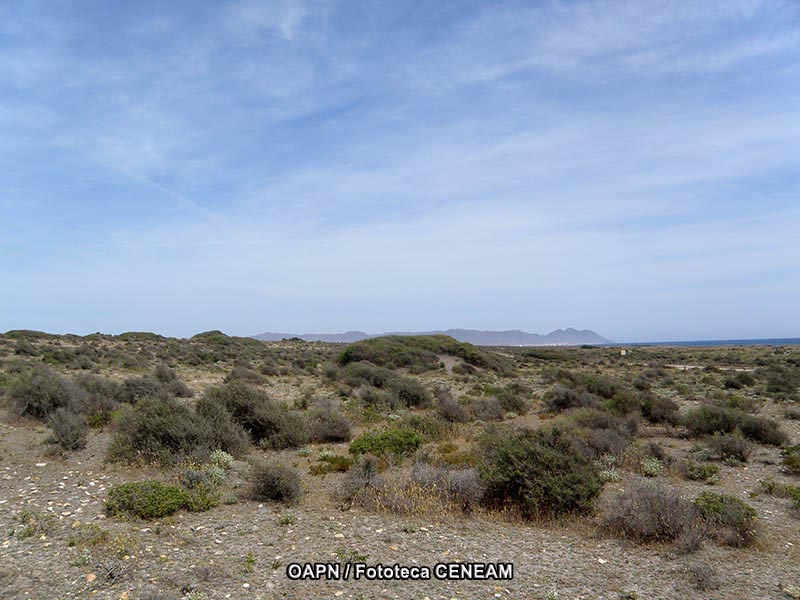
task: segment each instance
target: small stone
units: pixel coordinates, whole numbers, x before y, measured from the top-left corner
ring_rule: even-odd
[[[88,573],[86,577],[86,581],[89,583],[93,582],[97,578],[96,574],[92,573]]]

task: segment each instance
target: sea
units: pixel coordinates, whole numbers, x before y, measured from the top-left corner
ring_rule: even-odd
[[[775,346],[800,345],[800,338],[766,338],[764,339],[739,339],[717,340],[668,341],[646,342],[620,342],[608,345],[613,346]]]

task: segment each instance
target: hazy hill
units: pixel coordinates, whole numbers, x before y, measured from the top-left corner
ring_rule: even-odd
[[[442,331],[408,332],[390,332],[378,334],[370,334],[360,331],[351,331],[335,334],[306,333],[302,334],[267,332],[253,336],[257,339],[267,341],[277,341],[290,338],[298,338],[308,341],[316,341],[342,343],[350,343],[366,339],[388,335],[427,335],[442,334],[450,336],[460,341],[483,346],[525,346],[603,344],[613,343],[590,330],[579,330],[572,328],[554,330],[546,335],[525,332],[520,330],[492,331],[487,331],[464,329],[450,329]]]

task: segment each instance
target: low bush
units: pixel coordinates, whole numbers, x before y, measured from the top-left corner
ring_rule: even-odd
[[[425,407],[429,405],[431,401],[431,394],[424,385],[416,379],[409,377],[396,376],[390,379],[387,385],[389,390],[396,398],[400,406],[412,408],[417,407]]]
[[[48,423],[52,431],[52,435],[49,441],[56,444],[61,448],[68,451],[81,449],[85,447],[87,442],[88,426],[87,422],[83,415],[77,413],[65,407],[62,407],[55,410],[50,417]]]
[[[474,418],[481,421],[498,421],[502,420],[505,414],[501,402],[495,397],[492,396],[474,399],[470,402],[470,409]]]
[[[236,457],[242,456],[249,449],[250,438],[242,426],[234,420],[231,414],[220,404],[206,397],[201,397],[195,405],[195,412],[208,426],[204,436],[204,444],[208,447]]]
[[[551,517],[565,514],[589,512],[603,485],[595,466],[576,450],[567,432],[560,429],[533,430],[524,429],[516,431],[498,431],[485,435],[480,444],[484,458],[478,469],[486,490],[483,501],[492,509],[512,508],[520,512],[523,518]]]
[[[307,417],[308,437],[311,442],[345,442],[350,440],[352,436],[349,420],[342,413],[330,406],[321,406],[311,410]]]
[[[277,449],[301,446],[307,439],[304,422],[301,416],[272,401],[264,392],[237,380],[219,387],[209,389],[204,396],[204,403],[221,405],[229,412],[235,422],[248,432],[252,439],[264,447]]]
[[[355,456],[366,454],[371,454],[375,456],[383,456],[388,455],[400,457],[413,453],[422,444],[422,438],[417,432],[409,428],[393,428],[378,432],[365,432],[350,443],[349,452]]]
[[[110,488],[106,502],[106,511],[113,516],[124,516],[145,519],[158,519],[174,513],[181,509],[186,507],[189,495],[186,490],[176,485],[166,484],[151,480],[121,484]]]
[[[787,448],[782,451],[782,463],[784,468],[791,473],[800,473],[800,444],[794,445]]]
[[[130,462],[158,462],[164,464],[171,464],[187,456],[206,455],[220,446],[220,434],[222,430],[214,423],[208,421],[181,402],[171,397],[143,398],[134,406],[125,406],[115,423],[112,439],[109,448],[109,459]]]
[[[739,414],[736,410],[724,407],[713,405],[705,405],[693,409],[689,411],[684,415],[683,422],[691,434],[695,436],[708,435],[716,433],[729,433],[736,429],[739,422]]]
[[[448,388],[439,388],[435,391],[436,403],[436,412],[445,420],[452,423],[463,423],[468,421],[470,417],[467,409],[456,400],[455,400],[450,392]]]
[[[547,408],[552,411],[557,412],[561,412],[567,409],[596,406],[601,402],[599,397],[586,391],[582,391],[567,387],[561,384],[555,384],[544,396],[544,401]]]
[[[710,463],[698,463],[688,460],[681,463],[681,473],[685,479],[692,481],[700,481],[712,484],[719,480],[719,468],[716,464]]]
[[[518,415],[524,415],[529,411],[530,407],[529,399],[531,395],[531,390],[526,386],[518,382],[513,382],[508,385],[501,387],[489,387],[486,392],[497,399],[504,411],[514,413]]]
[[[690,551],[697,548],[702,538],[702,525],[697,511],[692,502],[683,498],[673,489],[662,484],[648,483],[640,483],[634,485],[605,504],[601,518],[601,525],[605,530],[621,537],[640,542],[656,542],[677,541],[683,550]]]
[[[770,495],[781,498],[786,498],[791,500],[795,508],[800,509],[800,486],[789,484],[779,483],[772,481],[762,481],[761,484],[765,492]]]
[[[319,475],[334,472],[347,472],[353,464],[353,460],[349,457],[330,453],[320,454],[318,463],[311,465],[310,469],[310,473],[314,475]]]
[[[235,366],[231,371],[224,379],[224,383],[228,383],[237,380],[256,385],[264,383],[264,375],[252,369],[242,366]]]
[[[756,538],[756,511],[743,501],[733,496],[710,492],[703,492],[694,500],[694,505],[703,519],[716,528],[723,542],[729,545],[741,547],[753,545]]]
[[[110,421],[113,413],[119,406],[118,401],[121,391],[121,385],[115,381],[96,376],[85,374],[79,374],[73,380],[76,385],[83,390],[84,394],[80,404],[80,411],[84,414],[90,427],[101,427]]]
[[[667,397],[654,394],[648,394],[644,396],[641,407],[642,414],[645,419],[652,423],[665,423],[673,425],[678,424],[680,420],[677,403]]]
[[[274,463],[261,462],[253,465],[250,481],[250,495],[252,499],[260,501],[274,501],[292,504],[298,501],[302,494],[300,479],[296,471],[285,465]]]
[[[739,423],[739,428],[745,437],[762,444],[776,446],[780,446],[788,440],[788,436],[781,428],[779,423],[770,419],[749,415],[743,415]]]
[[[412,429],[421,435],[425,441],[434,441],[444,439],[452,436],[454,432],[454,426],[449,422],[443,419],[435,413],[427,413],[423,414],[408,414],[398,421],[397,425],[399,427]]]
[[[717,433],[706,440],[708,447],[716,454],[719,459],[724,461],[747,462],[751,452],[752,446],[737,429],[728,434]]]
[[[69,380],[48,368],[40,365],[36,365],[25,370],[12,380],[6,393],[13,411],[19,416],[26,416],[44,421],[59,408],[65,408],[78,413],[84,394],[81,389]]]

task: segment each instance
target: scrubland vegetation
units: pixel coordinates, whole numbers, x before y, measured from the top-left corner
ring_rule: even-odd
[[[182,341],[147,333],[77,337],[18,331],[0,336],[0,385],[7,433],[29,448],[28,433],[43,427],[48,433],[34,451],[58,473],[58,465],[94,464],[93,469],[115,474],[104,493],[86,555],[108,556],[114,537],[105,529],[109,523],[163,523],[170,519],[219,518],[231,511],[273,506],[290,525],[285,507],[332,515],[355,512],[391,519],[483,521],[504,527],[581,529],[586,536],[646,551],[659,547],[680,557],[720,548],[768,552],[800,518],[800,348],[634,348],[625,357],[615,348],[477,348],[443,336],[385,337],[343,346],[289,340],[274,344],[209,332]],[[61,525],[65,539],[74,539],[84,526],[52,521],[59,516],[40,506],[34,510],[24,501],[13,513],[17,540],[51,535]],[[724,586],[699,562],[688,570],[700,591]],[[17,459],[7,445],[2,460],[10,465]]]

